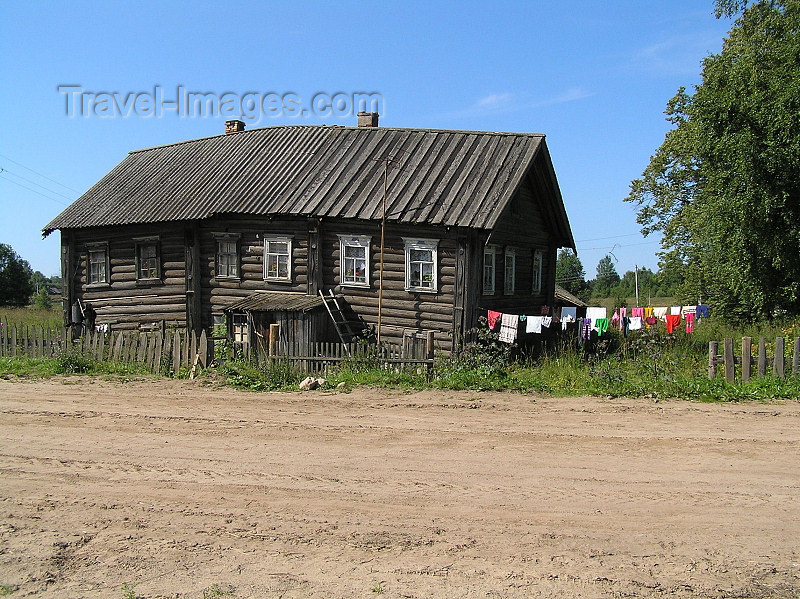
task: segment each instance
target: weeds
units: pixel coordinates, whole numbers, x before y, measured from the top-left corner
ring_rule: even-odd
[[[124,583],[122,586],[122,599],[139,599],[138,595],[135,592],[135,584]]]
[[[217,599],[225,597],[233,597],[234,595],[233,591],[229,589],[224,591],[218,584],[214,583],[209,588],[203,589],[202,594],[202,599]]]

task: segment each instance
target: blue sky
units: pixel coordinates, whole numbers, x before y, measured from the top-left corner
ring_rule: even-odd
[[[77,85],[87,92],[150,93],[159,85],[166,99],[173,99],[179,89],[216,94],[292,93],[307,107],[315,93],[373,91],[383,95],[381,126],[545,133],[582,261],[589,279],[603,255],[612,251],[620,275],[637,265],[657,269],[658,240],[640,236],[633,206],[623,203],[630,181],[639,176],[668,129],[662,110],[679,87],[698,84],[702,58],[719,50],[732,21],[714,19],[712,0],[660,2],[578,1],[567,3],[543,2],[496,3],[476,2],[347,3],[259,2],[5,2],[0,30],[0,50],[6,58],[0,76],[3,92],[0,96],[0,242],[8,244],[46,276],[59,273],[58,232],[42,241],[40,229],[133,150],[223,133],[225,117],[180,117],[168,109],[161,117],[114,114],[108,117],[67,115],[67,95],[58,91],[60,85]],[[249,127],[294,124],[355,125],[355,117],[282,115],[249,122]]]

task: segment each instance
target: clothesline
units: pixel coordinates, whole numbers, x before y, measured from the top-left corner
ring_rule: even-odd
[[[611,329],[619,330],[625,337],[632,330],[649,329],[663,322],[668,334],[675,334],[683,320],[686,334],[692,334],[696,322],[709,316],[709,308],[704,305],[634,308],[624,307],[615,309],[609,320],[607,308],[590,306],[586,308],[586,316],[582,318],[577,317],[577,307],[562,307],[559,314],[555,311],[551,316],[549,306],[542,306],[538,315],[504,313],[487,309],[487,322],[490,330],[499,330],[499,340],[508,343],[514,343],[521,332],[522,323],[525,323],[524,332],[528,334],[542,334],[543,329],[547,329],[560,322],[564,331],[573,323],[577,323],[581,338],[589,339],[593,331],[600,337]]]

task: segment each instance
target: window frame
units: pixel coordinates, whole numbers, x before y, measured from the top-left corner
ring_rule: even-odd
[[[135,245],[135,272],[137,284],[146,284],[160,283],[163,272],[161,260],[160,239],[156,236],[150,236],[146,237],[139,237],[133,238]],[[154,255],[152,258],[155,262],[155,276],[142,276],[142,249],[151,245],[154,250]]]
[[[497,248],[494,246],[484,246],[483,261],[482,294],[485,295],[494,295],[496,292],[496,268]],[[487,286],[487,268],[491,269],[490,284],[491,285]],[[487,256],[491,256],[491,265],[487,265]]]
[[[438,251],[439,239],[403,238],[405,249],[405,287],[406,291],[414,293],[438,293]],[[413,285],[411,280],[412,270],[412,263],[411,256],[413,251],[431,251],[431,260],[423,263],[432,263],[432,275],[430,287]]]
[[[340,250],[339,266],[340,270],[339,282],[340,286],[367,288],[371,287],[370,274],[370,268],[371,236],[367,236],[347,235],[339,234]],[[347,247],[352,247],[364,249],[364,281],[355,281],[355,271],[353,274],[353,280],[347,280],[347,270],[346,266],[347,260],[358,260],[358,258],[347,258],[345,255]]]
[[[214,266],[214,279],[230,281],[241,281],[241,252],[240,243],[241,235],[237,233],[212,233],[216,243],[215,259]],[[221,251],[221,245],[234,243],[234,252],[226,252],[225,255],[233,255],[233,265],[235,268],[235,274],[221,274],[221,256],[223,255]]]
[[[285,283],[292,283],[292,268],[293,256],[292,237],[285,235],[263,235],[263,276],[265,281]],[[287,255],[287,274],[285,277],[277,276],[270,276],[268,273],[270,255],[280,256]],[[287,254],[273,252],[269,252],[269,243],[287,243]],[[280,267],[278,261],[278,273]]]
[[[536,249],[533,253],[532,266],[532,294],[536,295],[542,293],[543,287],[543,273],[544,251],[540,249]]]
[[[109,246],[108,242],[91,243],[86,245],[86,287],[106,287],[110,285],[110,265]],[[103,264],[103,279],[93,280],[92,263]],[[102,252],[103,256],[102,261],[92,262],[92,254],[96,254]]]
[[[516,250],[512,248],[505,248],[504,253],[504,280],[503,291],[504,295],[514,295],[516,290]],[[510,278],[509,275],[509,260],[511,265],[510,274]]]

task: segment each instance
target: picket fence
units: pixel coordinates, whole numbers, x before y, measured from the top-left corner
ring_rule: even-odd
[[[109,333],[89,330],[76,339],[69,329],[50,329],[39,326],[27,326],[2,323],[0,327],[0,357],[24,356],[34,358],[53,358],[69,350],[97,360],[136,364],[148,371],[158,374],[178,373],[183,368],[205,368],[215,360],[215,342],[221,342],[224,338],[209,338],[204,330],[200,335],[180,329],[157,330],[152,332],[124,331]],[[222,343],[216,353],[219,359],[244,358],[258,365],[288,363],[301,372],[314,373],[325,373],[345,360],[360,364],[395,369],[430,370],[434,363],[432,337],[419,342],[370,344],[362,343],[314,343],[302,345],[291,345],[278,350],[278,344],[267,347],[237,347],[230,343]]]
[[[49,329],[39,326],[22,326],[3,323],[0,327],[0,357],[22,356],[36,358],[52,358],[70,350],[100,361],[111,361],[137,364],[149,371],[157,374],[176,373],[182,368],[206,367],[213,358],[213,349],[208,342],[204,331],[199,337],[194,332],[188,333],[184,330],[172,330],[147,332],[131,331],[121,331],[114,333],[106,333],[98,331],[87,331],[80,337],[74,338],[69,329]]]
[[[714,379],[717,375],[717,365],[722,364],[724,368],[724,375],[726,382],[735,382],[737,370],[736,366],[739,365],[739,377],[742,383],[748,382],[753,374],[752,366],[756,366],[756,376],[765,377],[770,364],[773,376],[784,380],[786,375],[785,338],[777,337],[774,343],[774,353],[772,358],[767,356],[767,344],[764,337],[759,338],[757,358],[752,358],[753,340],[750,336],[741,339],[741,356],[736,356],[734,352],[734,340],[730,338],[723,339],[723,354],[718,354],[719,344],[715,341],[709,342],[708,375],[709,379]],[[800,376],[800,336],[794,339],[794,345],[791,368],[793,377]]]

